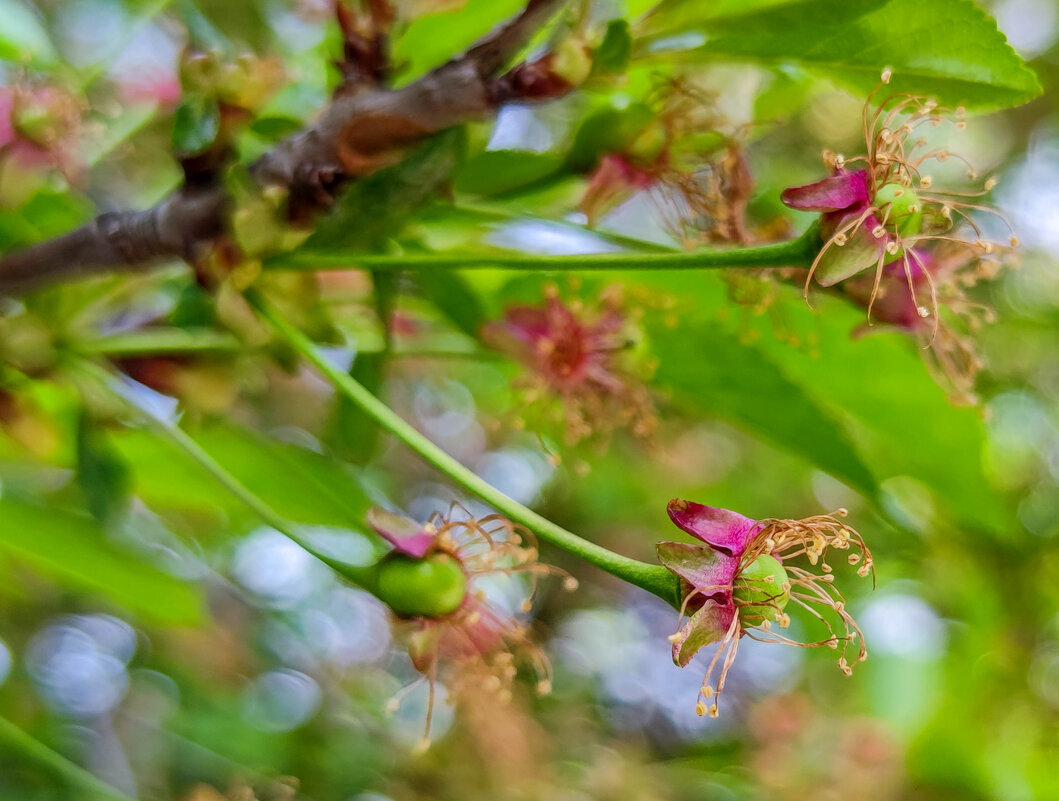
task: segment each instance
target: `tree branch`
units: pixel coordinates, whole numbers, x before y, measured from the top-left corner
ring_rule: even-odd
[[[566,0],[530,0],[521,14],[474,46],[471,50],[405,87],[394,90],[352,83],[341,88],[318,122],[276,146],[250,166],[249,173],[259,187],[280,187],[288,192],[291,219],[305,220],[328,206],[341,186],[397,161],[412,144],[447,128],[490,115],[510,94],[509,86],[498,73]],[[224,187],[186,184],[157,205],[144,211],[108,213],[69,233],[0,258],[0,294],[15,295],[62,281],[119,269],[136,270],[173,257],[192,261],[226,231],[232,204]]]

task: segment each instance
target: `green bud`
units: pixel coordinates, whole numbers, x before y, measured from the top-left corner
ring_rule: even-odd
[[[587,80],[592,69],[592,55],[584,42],[574,38],[566,38],[554,49],[554,59],[552,71],[566,81],[569,85],[574,87],[579,86]]]
[[[402,555],[395,554],[386,558],[379,564],[375,588],[377,597],[385,603],[397,614],[410,617],[442,617],[455,611],[463,602],[467,589],[467,578],[458,561],[446,554],[436,554],[423,559],[417,559]]]
[[[758,626],[764,620],[775,620],[790,599],[789,579],[781,563],[771,555],[763,554],[740,572],[733,583],[733,596],[738,606],[743,626],[747,628]]]

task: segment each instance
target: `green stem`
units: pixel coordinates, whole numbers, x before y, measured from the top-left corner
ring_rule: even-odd
[[[16,752],[26,759],[44,768],[70,787],[78,789],[92,797],[114,801],[136,801],[108,784],[32,737],[6,718],[0,717],[0,741],[12,752]]]
[[[295,531],[289,522],[276,512],[210,456],[202,447],[181,428],[157,417],[130,401],[111,385],[117,379],[108,371],[90,362],[84,361],[77,364],[77,369],[89,376],[115,400],[150,426],[202,468],[223,487],[252,511],[266,524],[284,535],[358,587],[373,593],[375,585],[376,565],[356,566],[334,559],[319,551],[307,540]]]
[[[360,268],[368,268],[374,271],[434,268],[439,269],[498,269],[544,271],[631,270],[671,270],[771,267],[809,267],[820,247],[818,227],[814,225],[798,238],[783,243],[737,249],[658,252],[654,250],[647,252],[624,251],[609,253],[550,255],[516,252],[458,254],[438,253],[384,254],[295,253],[266,261],[265,267],[280,269],[294,268],[318,270]]]
[[[72,348],[81,354],[88,355],[104,354],[111,357],[163,355],[194,353],[230,353],[240,351],[242,346],[238,339],[230,335],[206,329],[157,328],[137,330],[113,334],[73,344]]]
[[[581,538],[503,494],[426,438],[348,374],[329,363],[312,341],[289,323],[257,293],[250,291],[247,299],[287,342],[319,371],[333,386],[380,426],[398,439],[444,475],[493,507],[511,520],[524,526],[546,542],[563,549],[628,582],[644,589],[672,604],[679,604],[679,586],[676,578],[662,566],[641,562],[621,555]]]

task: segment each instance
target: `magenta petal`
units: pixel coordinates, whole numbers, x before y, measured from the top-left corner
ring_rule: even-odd
[[[428,531],[420,524],[408,518],[373,507],[366,515],[367,522],[377,533],[393,545],[396,552],[415,558],[422,558],[431,549],[435,541],[434,534]]]
[[[660,563],[681,579],[684,584],[683,598],[695,592],[698,602],[693,598],[688,608],[698,608],[707,597],[722,601],[730,597],[735,574],[739,565],[739,558],[724,553],[709,546],[696,545],[688,543],[660,542],[655,546]]]
[[[743,552],[757,522],[735,512],[679,499],[672,499],[667,506],[668,515],[676,525],[688,534],[729,555],[739,557]]]
[[[843,172],[809,185],[786,189],[781,196],[782,202],[789,207],[797,210],[823,212],[835,212],[857,205],[864,207],[871,200],[867,171],[860,170],[852,172]]]
[[[722,640],[730,628],[736,613],[735,603],[730,600],[721,603],[711,600],[691,616],[679,632],[679,638],[673,644],[673,660],[679,667],[685,667],[699,650],[708,644]]]

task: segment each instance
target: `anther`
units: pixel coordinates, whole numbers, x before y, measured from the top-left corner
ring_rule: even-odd
[[[707,705],[703,702],[699,701],[696,705],[695,709],[698,716],[702,716],[706,715],[707,711]]]
[[[984,186],[984,190],[988,192],[995,188],[998,182],[997,178],[991,177],[985,181]]]
[[[876,227],[872,229],[872,235],[876,238],[881,238],[885,236],[886,232],[885,228],[881,225],[877,225]]]
[[[887,67],[882,70],[881,76],[881,82],[884,84],[889,84],[893,73],[892,68]]]
[[[575,591],[579,588],[579,583],[577,579],[573,577],[566,577],[563,581],[562,585],[564,590],[571,592]]]
[[[924,175],[920,177],[919,184],[921,188],[929,188],[932,184],[932,176],[928,175]]]

